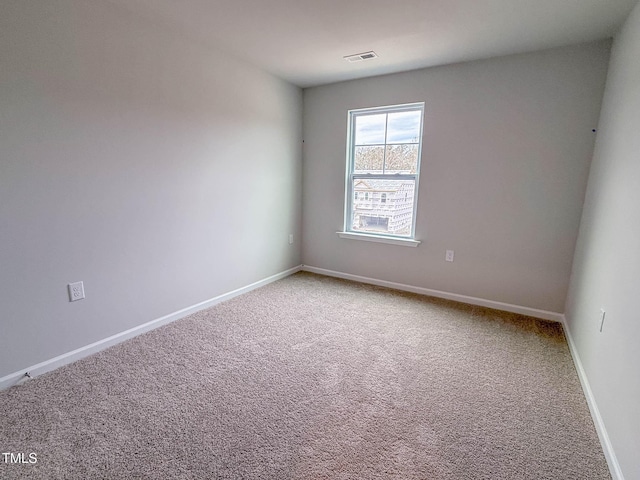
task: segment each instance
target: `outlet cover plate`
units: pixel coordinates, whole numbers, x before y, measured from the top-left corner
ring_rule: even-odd
[[[77,301],[85,298],[84,287],[82,281],[68,284],[69,300],[71,302]]]

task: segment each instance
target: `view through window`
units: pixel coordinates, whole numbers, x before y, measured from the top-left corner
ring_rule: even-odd
[[[356,110],[349,111],[349,133],[347,195],[345,230],[351,232],[414,238],[417,197],[417,187],[420,163],[424,103],[414,104]]]

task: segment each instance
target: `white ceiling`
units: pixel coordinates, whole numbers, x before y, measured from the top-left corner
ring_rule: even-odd
[[[135,11],[216,47],[230,52],[282,78],[302,87],[314,86],[338,81],[394,72],[585,42],[612,36],[638,0],[113,0]],[[346,62],[342,56],[373,50],[380,56],[376,59],[355,63]]]

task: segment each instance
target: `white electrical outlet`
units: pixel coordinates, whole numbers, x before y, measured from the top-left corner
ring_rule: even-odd
[[[69,298],[70,302],[80,300],[85,298],[84,288],[82,280],[81,282],[77,282],[69,284],[68,285]]]
[[[291,246],[294,242],[294,236],[293,234],[289,234],[289,239],[288,241]]]
[[[445,260],[449,262],[453,262],[454,260],[454,251],[452,250],[446,250]]]
[[[604,309],[600,309],[600,316],[599,320],[600,326],[599,331],[602,332],[604,324],[606,313]]]

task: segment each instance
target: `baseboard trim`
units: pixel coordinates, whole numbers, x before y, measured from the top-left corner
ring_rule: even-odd
[[[611,443],[603,420],[601,416],[594,396],[574,342],[564,314],[562,322],[570,352],[591,414],[606,460],[608,464],[612,480],[624,480],[624,477]]]
[[[370,284],[386,287],[409,292],[431,296],[494,309],[506,311],[562,323],[563,319],[563,314],[555,312],[547,311],[474,297],[420,287],[351,274],[321,268],[308,265],[302,265],[302,270],[308,272]]]
[[[245,286],[185,308],[135,327],[85,346],[23,369],[0,378],[0,391],[27,380],[43,374],[91,355],[107,348],[144,333],[220,303],[296,273],[302,269],[302,264]]]

